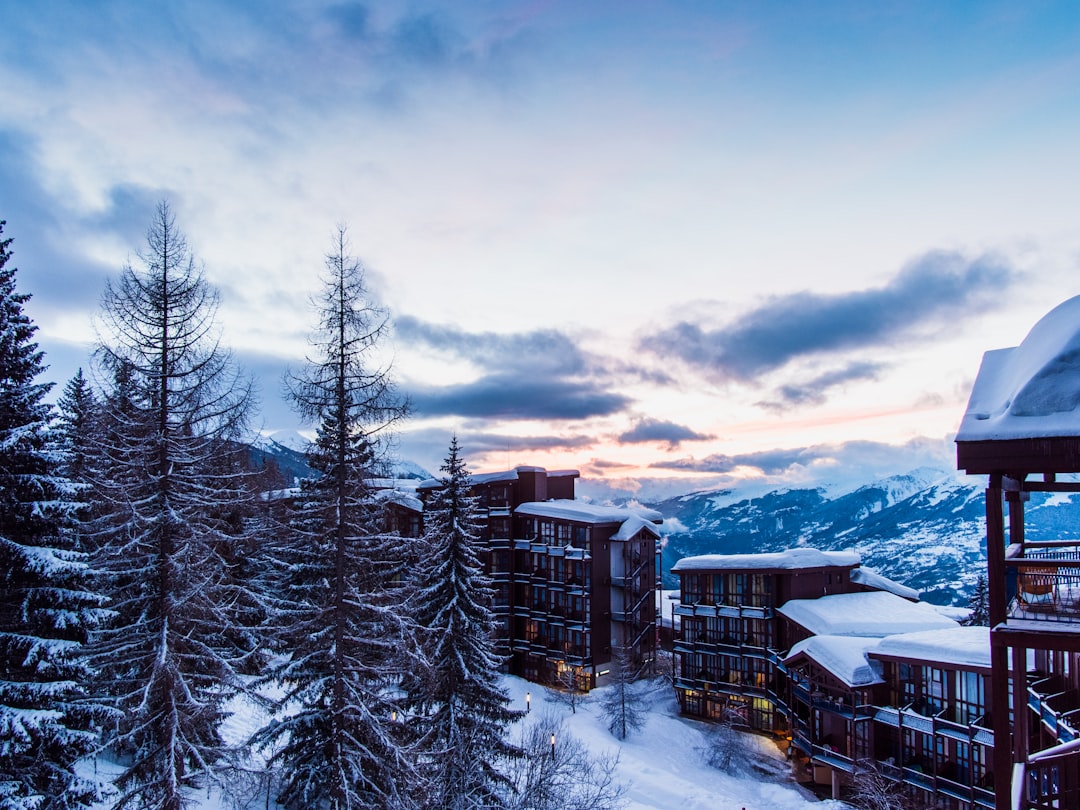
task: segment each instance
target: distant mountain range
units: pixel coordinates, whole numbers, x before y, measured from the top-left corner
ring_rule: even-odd
[[[778,490],[756,497],[742,497],[736,489],[696,492],[652,504],[677,530],[668,535],[662,561],[665,587],[675,587],[678,579],[669,573],[672,565],[684,556],[777,551],[802,545],[825,550],[855,549],[861,555],[862,563],[899,582],[922,591],[925,600],[940,604],[964,604],[979,573],[985,571],[985,480],[926,468],[874,482],[835,497],[822,488]],[[1048,496],[1035,493],[1026,507],[1026,531],[1029,539],[1080,539],[1080,503],[1060,494]]]
[[[267,436],[258,436],[249,442],[250,456],[255,468],[275,468],[281,475],[280,486],[290,486],[298,479],[312,477],[314,472],[307,462],[306,450],[310,442],[307,438],[295,431],[280,431]],[[395,460],[388,463],[384,477],[388,479],[422,481],[432,477],[429,472],[412,462],[401,460]]]

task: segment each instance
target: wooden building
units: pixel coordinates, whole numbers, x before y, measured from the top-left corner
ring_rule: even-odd
[[[1080,808],[1080,526],[1061,527],[1059,537],[1029,537],[1025,530],[1025,505],[1032,497],[1067,496],[1080,492],[1076,474],[1080,472],[1080,296],[1064,302],[1039,321],[1018,347],[985,352],[956,440],[958,468],[972,475],[986,476],[986,522],[993,695],[991,703],[995,742],[993,764],[997,809]]]

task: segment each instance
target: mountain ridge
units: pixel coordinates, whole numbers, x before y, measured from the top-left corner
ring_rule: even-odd
[[[775,551],[804,546],[827,550],[856,550],[863,564],[896,581],[922,591],[925,600],[941,604],[965,604],[979,574],[986,571],[984,481],[925,466],[900,475],[879,479],[842,494],[831,495],[826,487],[774,490],[740,499],[738,489],[707,490],[674,497],[652,504],[676,530],[667,533],[661,562],[665,587],[676,587],[677,580],[669,570],[681,557],[711,553],[730,554]],[[1080,538],[1080,505],[1067,497],[1050,498],[1035,492],[1026,507],[1028,537],[1032,539]]]

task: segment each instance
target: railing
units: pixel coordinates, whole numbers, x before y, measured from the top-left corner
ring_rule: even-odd
[[[1062,683],[1059,677],[1050,677],[1032,683],[1028,688],[1028,705],[1038,716],[1044,727],[1060,742],[1068,742],[1080,738],[1080,692],[1074,689],[1061,689]]]
[[[1070,624],[1080,627],[1080,540],[1031,542],[1011,545],[1007,550],[1005,564],[1010,583],[1015,577],[1015,587],[1011,587],[1008,621],[1024,620]]]
[[[1022,773],[1023,794],[1020,807],[1024,810],[1057,810],[1080,807],[1080,751],[1073,751],[1018,764],[1018,768]]]
[[[876,721],[897,728],[908,728],[928,734],[935,734],[970,743],[977,743],[984,746],[993,746],[994,742],[989,719],[983,716],[968,724],[961,724],[944,718],[941,714],[928,716],[912,711],[909,706],[901,709],[893,707],[876,707],[873,712]]]

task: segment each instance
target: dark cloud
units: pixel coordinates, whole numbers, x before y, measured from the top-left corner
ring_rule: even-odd
[[[999,256],[985,255],[971,260],[953,252],[930,252],[905,266],[891,282],[880,288],[835,295],[804,292],[772,298],[727,326],[713,328],[685,320],[641,342],[642,348],[661,356],[674,356],[721,379],[747,380],[781,367],[797,358],[875,347],[891,347],[895,342],[919,337],[1002,304],[1001,292],[1018,278],[1018,272]]]
[[[828,371],[804,382],[784,384],[776,390],[777,399],[772,401],[760,401],[758,405],[774,411],[784,411],[797,406],[823,404],[826,400],[826,392],[831,389],[853,381],[876,380],[887,367],[884,363],[862,361],[848,364],[842,368]]]
[[[949,441],[919,437],[899,446],[862,440],[836,444],[826,444],[792,448],[778,448],[738,455],[713,454],[700,459],[688,458],[655,462],[649,467],[697,473],[729,473],[738,468],[754,468],[765,476],[787,476],[815,468],[829,469],[834,480],[838,469],[845,469],[863,480],[907,470],[926,465],[949,469],[953,464],[952,447]]]
[[[612,414],[625,409],[633,402],[629,397],[606,390],[606,386],[594,382],[539,377],[526,373],[516,374],[493,374],[471,383],[439,387],[411,387],[409,391],[418,417],[457,415],[476,418],[493,418],[517,420],[546,419],[581,419]]]
[[[625,444],[644,443],[656,442],[666,444],[669,449],[674,450],[684,441],[695,441],[708,440],[715,437],[698,433],[687,427],[668,421],[651,418],[642,418],[637,421],[633,428],[619,435],[618,441]]]
[[[630,397],[612,390],[613,375],[608,372],[605,362],[584,353],[569,336],[555,330],[539,330],[525,333],[503,334],[488,332],[469,332],[454,326],[431,324],[407,316],[395,321],[395,334],[399,341],[450,357],[465,360],[483,369],[485,375],[473,382],[439,387],[414,385],[408,389],[419,417],[457,415],[475,418],[526,420],[533,419],[581,419],[620,412],[633,404]]]
[[[488,332],[469,332],[456,326],[426,323],[409,315],[394,320],[395,336],[404,343],[423,345],[434,351],[448,356],[460,358],[493,370],[504,369],[509,366],[531,369],[537,373],[567,375],[582,374],[590,369],[585,355],[569,336],[555,330],[538,330],[525,333],[503,334]]]

